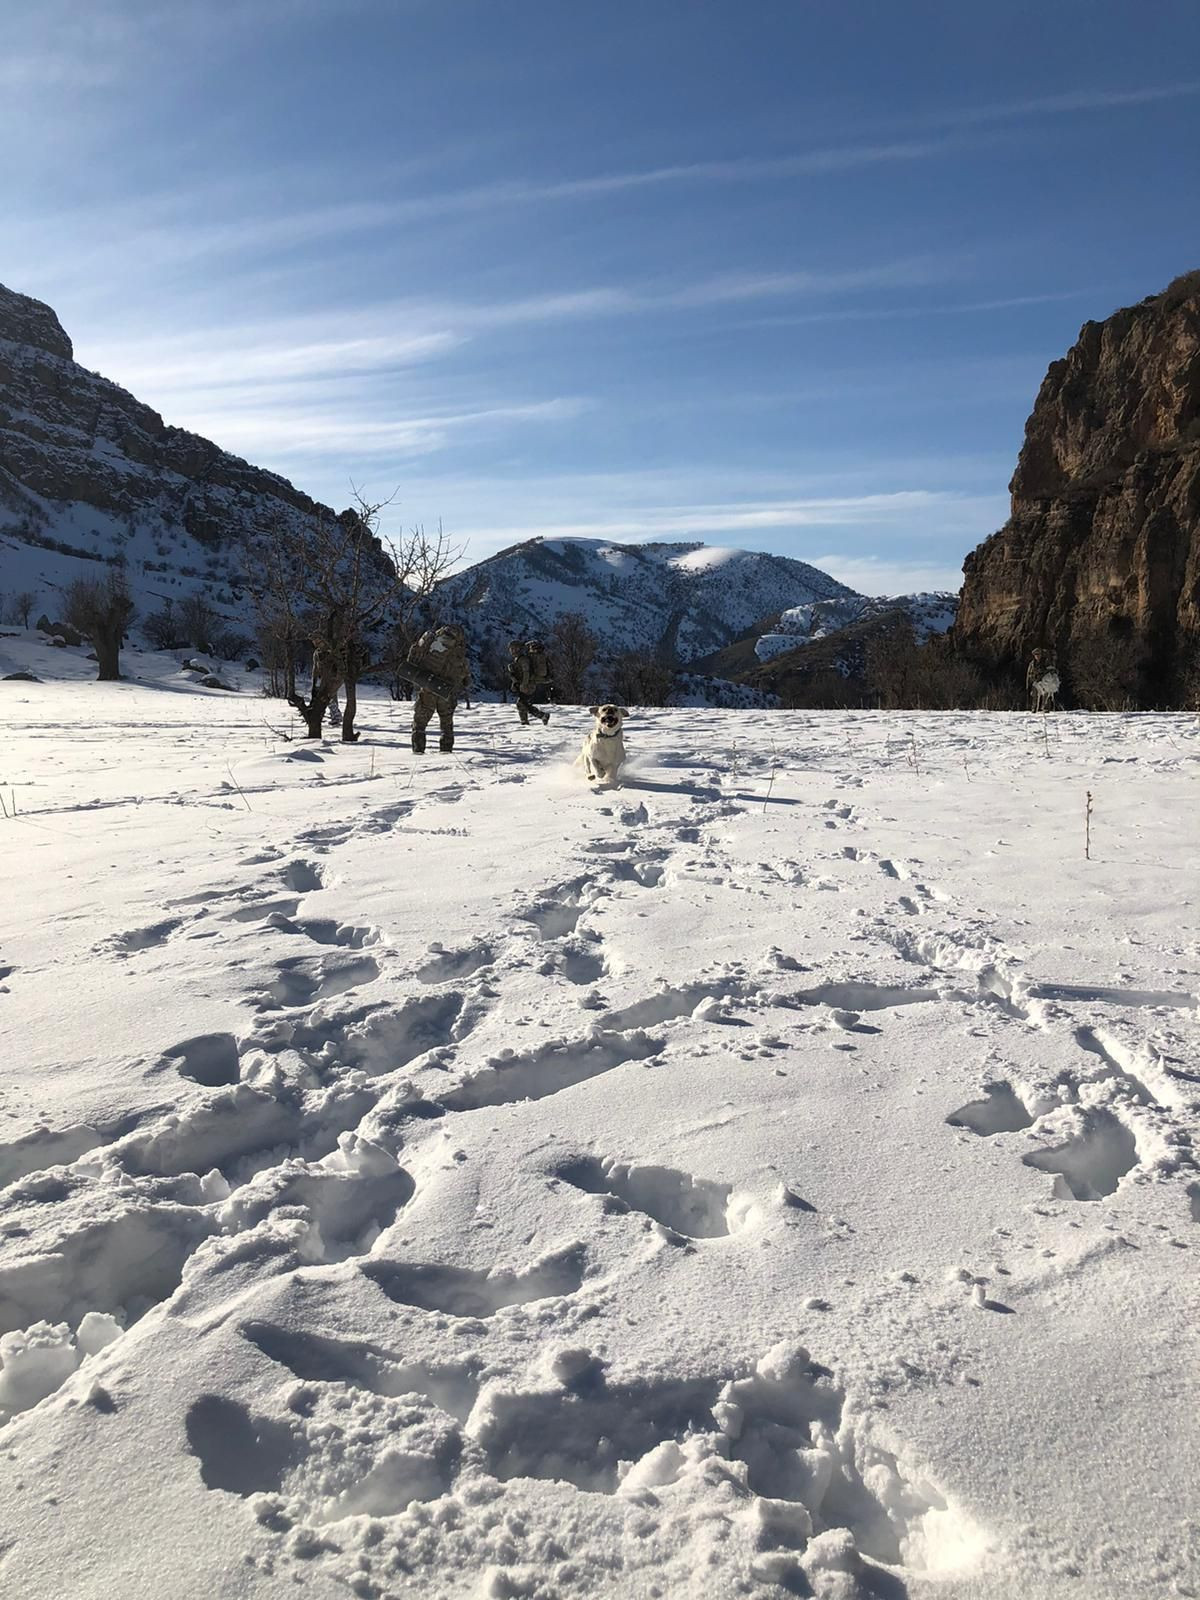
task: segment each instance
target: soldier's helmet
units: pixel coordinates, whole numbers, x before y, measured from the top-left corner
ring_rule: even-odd
[[[461,626],[454,624],[447,624],[439,627],[437,632],[441,635],[458,643],[465,643],[465,633]]]
[[[540,640],[532,639],[527,642],[526,647],[527,651],[531,652],[544,653],[544,645]]]
[[[513,656],[520,654],[524,647],[520,641],[513,640],[508,647],[509,651]]]

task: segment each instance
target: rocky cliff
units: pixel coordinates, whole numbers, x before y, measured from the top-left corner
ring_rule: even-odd
[[[97,562],[124,560],[140,611],[197,590],[232,618],[245,610],[235,590],[245,537],[282,524],[332,514],[277,475],[252,466],[202,437],[166,424],[158,413],[112,382],[76,364],[68,336],[49,306],[0,286],[0,588],[28,588],[39,594],[38,606],[54,610],[57,594],[73,577],[95,575]]]
[[[1066,357],[1051,364],[1036,401],[1011,485],[1012,504],[1009,522],[968,557],[953,639],[958,650],[992,674],[1022,679],[1031,650],[1040,645],[1055,652],[1068,696],[1078,704],[1106,707],[1191,704],[1197,692],[1200,661],[1200,272],[1192,272],[1137,306],[1119,311],[1102,323],[1088,322]]]

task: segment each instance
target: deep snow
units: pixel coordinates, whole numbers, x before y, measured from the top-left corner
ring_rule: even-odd
[[[1188,717],[643,711],[625,729],[633,760],[621,789],[590,793],[570,764],[587,719],[562,707],[543,731],[492,705],[461,716],[457,751],[412,758],[398,706],[368,700],[358,747],[285,742],[279,703],[195,689],[165,657],[127,657],[143,683],[62,682],[85,664],[26,638],[0,638],[0,672],[22,663],[58,682],[0,682],[4,730],[0,971],[0,1454],[0,1581],[23,1600],[190,1596],[657,1596],[1114,1597],[1198,1593],[1197,1173],[1197,725]]]

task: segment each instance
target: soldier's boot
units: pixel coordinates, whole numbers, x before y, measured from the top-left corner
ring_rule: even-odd
[[[426,746],[426,736],[424,730],[413,730],[411,739],[413,753],[424,754]]]
[[[442,735],[439,742],[439,750],[444,753],[448,753],[452,751],[454,747],[454,739],[452,735]]]
[[[519,712],[519,721],[522,726],[529,726],[529,719],[528,714],[523,711]]]

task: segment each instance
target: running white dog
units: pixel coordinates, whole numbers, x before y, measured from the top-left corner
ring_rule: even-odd
[[[1032,709],[1036,712],[1046,712],[1054,709],[1062,682],[1057,671],[1051,668],[1031,684],[1032,700]]]
[[[618,780],[619,770],[625,758],[622,727],[628,713],[624,707],[608,704],[588,708],[595,719],[595,726],[584,740],[577,763],[582,766],[589,782],[598,781],[612,784]]]

